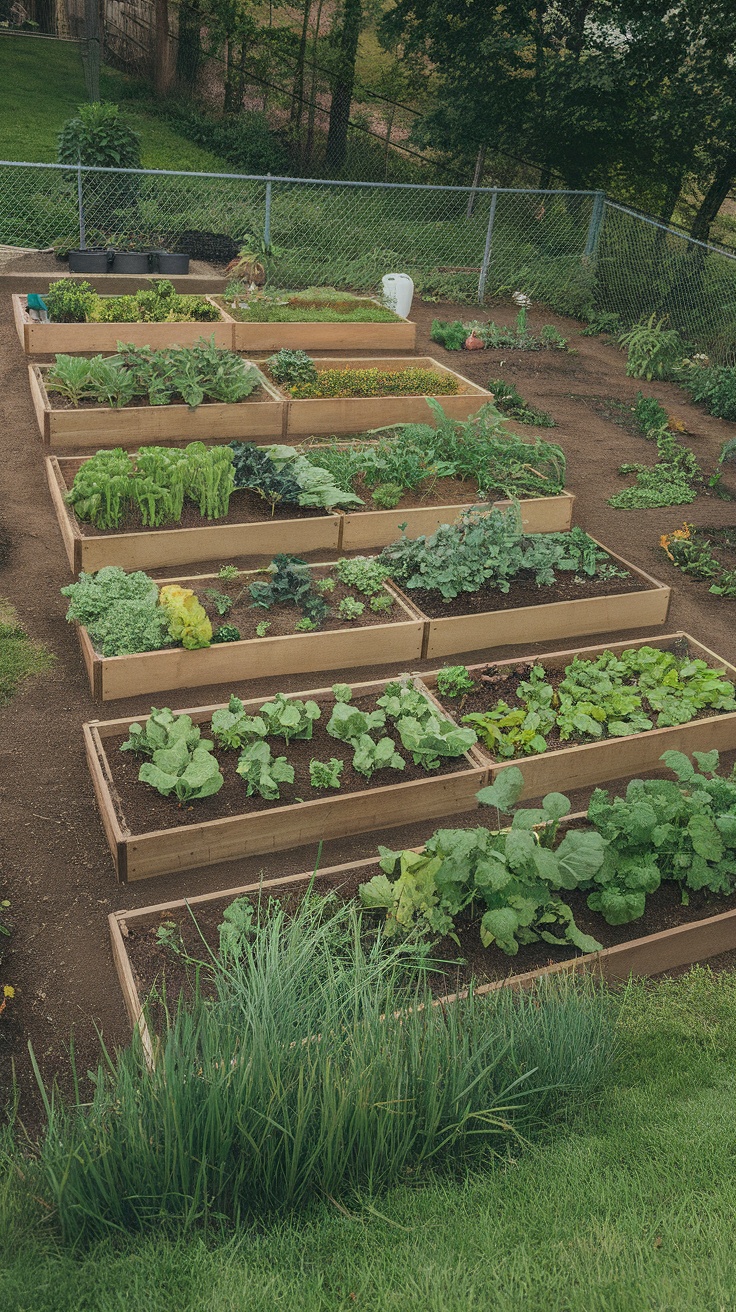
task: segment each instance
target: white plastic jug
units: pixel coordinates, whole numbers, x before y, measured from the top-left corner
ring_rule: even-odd
[[[413,280],[408,275],[400,273],[389,273],[382,278],[382,291],[388,307],[401,317],[407,318],[411,309],[414,291]]]

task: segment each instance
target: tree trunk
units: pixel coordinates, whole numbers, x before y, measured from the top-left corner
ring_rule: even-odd
[[[729,192],[736,176],[736,154],[728,155],[717,169],[712,182],[702,201],[691,228],[692,237],[705,242],[709,240],[710,228]]]
[[[188,87],[196,88],[201,57],[201,33],[200,0],[191,0],[191,3],[182,4],[179,9],[179,36],[177,48],[176,74],[178,79]]]
[[[347,153],[347,139],[355,73],[355,66],[362,15],[362,0],[344,0],[342,23],[337,40],[338,51],[336,72],[333,81],[325,164],[329,172],[338,173],[344,165]]]
[[[303,110],[304,88],[304,75],[309,19],[311,14],[312,0],[303,0],[303,18],[297,58],[297,64],[292,93],[292,100],[290,120],[297,134],[300,128]]]
[[[155,0],[155,35],[154,58],[154,86],[157,97],[167,95],[171,87],[172,77],[171,50],[169,28],[168,0]]]

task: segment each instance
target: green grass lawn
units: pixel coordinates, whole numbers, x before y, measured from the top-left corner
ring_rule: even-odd
[[[32,162],[54,162],[56,158],[56,140],[63,123],[75,113],[78,105],[87,99],[82,65],[77,44],[23,36],[0,35],[0,85],[3,89],[0,99],[0,158]],[[125,112],[142,139],[142,162],[144,167],[216,172],[232,170],[220,157],[186,140],[162,120],[133,103],[125,103]],[[123,74],[105,67],[101,74],[101,97],[107,101],[125,102],[130,89]]]
[[[546,1140],[472,1178],[398,1189],[369,1206],[358,1201],[344,1214],[331,1205],[299,1224],[282,1224],[221,1242],[197,1236],[104,1244],[84,1254],[63,1254],[43,1234],[32,1203],[11,1184],[0,1202],[0,1306],[14,1312],[171,1312],[271,1312],[275,1309],[327,1312],[364,1308],[372,1312],[678,1312],[732,1312],[736,1307],[734,1108],[736,1053],[736,978],[698,970],[681,982],[632,989],[623,1013],[621,1057],[605,1099],[574,1125],[550,1130]]]

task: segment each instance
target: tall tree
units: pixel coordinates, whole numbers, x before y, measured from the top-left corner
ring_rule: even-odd
[[[348,130],[355,76],[355,68],[363,11],[363,0],[342,0],[341,8],[337,11],[331,42],[333,49],[333,72],[331,82],[331,101],[325,165],[330,173],[340,173],[346,160]]]

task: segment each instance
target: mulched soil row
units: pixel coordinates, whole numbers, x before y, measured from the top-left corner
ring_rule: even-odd
[[[28,684],[2,712],[0,788],[4,822],[0,839],[0,885],[16,927],[2,964],[3,979],[17,991],[0,1024],[0,1096],[11,1086],[14,1056],[26,1115],[32,1121],[38,1104],[26,1046],[30,1038],[47,1082],[56,1076],[69,1089],[68,1039],[74,1027],[78,1069],[95,1068],[98,1052],[97,1025],[110,1048],[128,1041],[129,1029],[110,952],[106,920],[109,911],[238,885],[313,868],[317,846],[233,861],[187,877],[168,876],[146,885],[116,886],[84,756],[80,724],[99,717],[101,709],[92,702],[73,629],[65,623],[59,591],[71,578],[45,480],[43,457],[27,381],[27,366],[12,323],[10,293],[29,291],[29,277],[0,275],[1,518],[0,593],[13,603],[32,636],[50,645],[57,657],[54,673]],[[616,471],[621,462],[642,460],[651,445],[596,410],[596,398],[614,398],[633,408],[638,390],[655,397],[686,426],[685,440],[708,472],[714,467],[723,442],[734,435],[733,425],[709,416],[675,385],[626,378],[624,354],[603,338],[580,338],[575,323],[535,306],[528,317],[532,331],[553,322],[578,353],[493,351],[448,353],[428,339],[432,318],[474,318],[475,306],[417,303],[411,313],[419,327],[416,354],[430,354],[482,385],[497,377],[516,385],[526,401],[550,412],[558,423],[552,434],[568,455],[567,487],[576,493],[575,522],[644,570],[673,584],[674,593],[666,630],[685,629],[729,661],[736,660],[735,604],[710,595],[704,585],[667,566],[658,537],[687,521],[736,526],[736,502],[718,501],[701,496],[691,506],[660,510],[616,511],[605,500],[627,483]],[[424,841],[434,826],[425,822],[383,832],[378,811],[375,832],[324,844],[323,866],[375,855],[377,844],[412,846]],[[313,686],[314,676],[297,675],[236,685],[232,691],[249,698]],[[567,648],[569,640],[518,648],[500,647],[466,655],[474,663]],[[221,685],[171,697],[174,707],[222,702]],[[396,665],[333,673],[335,682],[389,677],[403,668]],[[140,715],[150,711],[151,697],[141,696],[115,706],[118,716]],[[516,308],[488,306],[481,317],[512,325]],[[659,635],[661,628],[631,631],[631,638]],[[510,430],[528,438],[532,429],[510,422]],[[601,634],[595,642],[620,641],[624,634]],[[586,803],[585,792],[571,798],[577,810]],[[253,558],[237,563],[257,568],[262,562]]]

